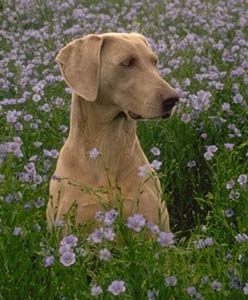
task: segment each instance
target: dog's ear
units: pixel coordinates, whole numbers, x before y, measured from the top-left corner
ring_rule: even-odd
[[[83,38],[77,39],[71,42],[61,49],[58,54],[56,58],[56,62],[58,62],[62,75],[64,79],[70,88],[77,94],[87,101],[95,101],[97,97],[99,85],[100,67],[100,57],[102,45],[102,38],[96,35],[91,34]]]

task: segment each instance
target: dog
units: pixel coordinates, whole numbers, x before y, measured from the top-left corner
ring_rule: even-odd
[[[160,77],[157,71],[157,58],[147,40],[143,35],[136,33],[106,33],[97,35],[93,34],[72,41],[59,51],[56,60],[59,65],[63,78],[72,91],[72,98],[70,120],[70,129],[68,137],[60,152],[55,172],[50,182],[50,196],[46,210],[48,226],[51,229],[55,223],[65,219],[74,206],[73,212],[75,224],[83,224],[93,220],[97,211],[113,208],[120,209],[124,218],[137,213],[142,214],[148,221],[159,225],[162,230],[170,231],[169,216],[165,202],[161,198],[161,188],[159,180],[155,172],[151,167],[141,147],[136,134],[136,124],[138,119],[148,119],[167,118],[172,114],[175,104],[179,100],[176,91],[165,81]],[[93,154],[100,154],[97,158]]]

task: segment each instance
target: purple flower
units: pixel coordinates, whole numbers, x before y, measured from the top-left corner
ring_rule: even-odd
[[[224,147],[228,150],[233,150],[233,149],[235,145],[236,144],[228,143],[224,143]]]
[[[176,286],[177,282],[177,278],[174,276],[168,276],[170,277],[166,277],[165,280],[165,285],[168,286],[174,286],[172,287]]]
[[[36,208],[40,208],[44,206],[45,205],[45,201],[42,197],[38,197],[36,201],[34,201],[34,204]]]
[[[126,289],[124,281],[116,280],[114,281],[109,285],[108,290],[109,292],[115,296],[116,296],[124,292],[125,292]]]
[[[153,290],[148,290],[147,297],[148,300],[156,300],[156,299],[158,296],[159,295],[159,291],[155,289],[151,289]]]
[[[69,236],[66,236],[62,239],[61,244],[62,246],[69,245],[71,247],[75,247],[77,245],[78,239],[76,236],[72,235],[67,235]]]
[[[114,228],[108,227],[106,228],[104,228],[104,238],[110,241],[113,241],[115,238],[115,233],[113,229]]]
[[[196,161],[192,160],[194,161],[189,161],[187,164],[188,167],[191,168],[195,167],[196,165]]]
[[[248,281],[243,288],[243,293],[246,295],[248,295]]]
[[[153,147],[151,150],[152,154],[156,156],[159,156],[160,154],[160,149],[156,147]]]
[[[185,123],[189,123],[191,120],[191,115],[187,113],[183,113],[181,117],[181,121]]]
[[[158,226],[158,225],[155,224],[151,222],[148,222],[147,224],[147,228],[154,234],[159,234],[160,230]]]
[[[157,240],[159,244],[163,247],[165,247],[173,245],[175,243],[174,238],[174,234],[171,232],[160,232],[158,237]]]
[[[91,288],[91,295],[95,297],[98,296],[103,293],[103,291],[101,287],[96,285],[93,285]]]
[[[237,181],[241,187],[246,187],[247,181],[248,176],[246,174],[242,174],[238,177]]]
[[[54,262],[55,259],[53,255],[48,255],[50,256],[44,257],[43,262],[43,263],[46,268],[51,266],[55,263]]]
[[[111,253],[107,248],[103,248],[103,249],[99,251],[99,256],[100,260],[108,261],[111,257]]]
[[[142,214],[134,214],[133,216],[129,216],[128,219],[127,227],[137,232],[140,232],[142,228],[145,225],[146,221]]]
[[[114,209],[111,210],[107,212],[106,212],[104,221],[104,225],[107,226],[111,226],[114,222],[116,219],[118,215],[118,212]]]
[[[233,180],[229,180],[231,181],[228,181],[226,185],[226,189],[230,190],[231,189],[232,189],[235,184],[235,181]]]
[[[238,277],[235,277],[231,278],[231,288],[237,289],[241,289],[242,287],[242,282]]]
[[[246,233],[240,233],[236,235],[235,238],[238,243],[242,243],[247,241],[248,239],[248,237]]]
[[[151,164],[150,165],[153,169],[158,170],[161,168],[162,162],[157,160],[153,160]]]
[[[22,229],[19,227],[15,227],[13,231],[13,236],[18,236],[22,234]]]
[[[63,253],[60,258],[60,262],[65,266],[68,267],[74,264],[76,260],[75,255],[74,253],[70,251],[67,251]]]
[[[234,214],[234,212],[232,208],[229,208],[225,210],[225,216],[229,218],[233,216]]]
[[[204,158],[207,160],[211,160],[213,158],[214,154],[211,152],[208,151],[204,153]]]
[[[217,292],[221,290],[222,286],[222,284],[216,280],[215,280],[211,283],[211,287],[214,291],[218,291]]]
[[[197,293],[196,288],[192,286],[190,287],[188,287],[187,290],[188,295],[192,297],[196,295]]]
[[[91,233],[87,239],[88,242],[91,243],[101,243],[104,237],[104,228],[100,228],[96,229],[93,233]]]

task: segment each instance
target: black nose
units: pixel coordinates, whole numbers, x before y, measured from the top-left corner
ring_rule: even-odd
[[[168,112],[175,106],[176,102],[180,101],[179,100],[179,98],[177,97],[171,97],[173,98],[169,98],[163,101],[163,110],[164,112]]]

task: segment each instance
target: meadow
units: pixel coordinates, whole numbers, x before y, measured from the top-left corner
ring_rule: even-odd
[[[46,0],[1,0],[0,5],[0,251],[0,300],[33,300],[44,299],[63,300],[100,299],[171,300],[204,299],[209,300],[222,299],[248,299],[248,87],[248,5],[246,0],[172,0],[144,1]],[[75,227],[69,236],[62,238],[60,234],[64,224],[57,224],[53,232],[48,232],[45,215],[46,204],[48,200],[48,187],[60,149],[68,135],[71,92],[61,78],[55,58],[60,48],[73,39],[92,33],[111,32],[142,32],[148,39],[159,58],[158,72],[178,91],[180,98],[175,114],[168,120],[142,121],[138,123],[138,134],[143,148],[150,162],[155,165],[162,182],[163,196],[167,203],[171,221],[171,233],[160,232],[156,225],[148,224],[144,218],[123,220],[116,210],[97,214],[96,218],[103,221],[105,225],[88,234]],[[152,232],[150,239],[143,238],[148,232]]]

